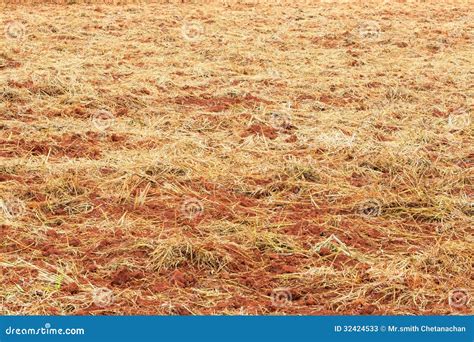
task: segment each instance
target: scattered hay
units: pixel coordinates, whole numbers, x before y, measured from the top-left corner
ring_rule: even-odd
[[[168,269],[173,269],[184,264],[195,267],[212,271],[217,272],[225,268],[232,259],[224,249],[212,243],[181,237],[176,237],[160,241],[158,245],[151,254],[151,262],[153,269],[157,270]]]
[[[473,159],[472,76],[472,20],[467,3],[379,1],[368,13],[365,2],[331,1],[311,5],[289,1],[241,1],[196,3],[169,1],[121,1],[91,5],[89,1],[76,0],[45,4],[8,4],[0,10],[0,205],[0,311],[7,314],[271,314],[439,314],[472,312],[472,300],[463,303],[463,294],[472,294]],[[268,294],[279,289],[288,289],[292,305],[276,308]],[[186,274],[185,280],[170,281],[170,274]]]

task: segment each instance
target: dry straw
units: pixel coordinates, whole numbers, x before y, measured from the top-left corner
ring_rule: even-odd
[[[473,216],[472,21],[466,2],[352,2],[342,1],[300,2],[226,1],[186,3],[130,2],[64,1],[62,6],[40,1],[23,6],[8,5],[0,13],[0,241],[0,314],[429,314],[472,313]]]

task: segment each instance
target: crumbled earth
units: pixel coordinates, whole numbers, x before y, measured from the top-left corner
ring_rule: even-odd
[[[473,19],[468,2],[309,2],[217,1],[209,4],[161,3],[95,5],[76,3],[68,5],[7,5],[0,13],[0,314],[115,315],[294,314],[298,315],[369,314],[473,314],[473,166]]]

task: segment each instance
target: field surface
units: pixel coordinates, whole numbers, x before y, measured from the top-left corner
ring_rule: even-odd
[[[0,314],[116,315],[289,314],[472,314],[474,247],[473,220],[473,31],[472,2],[310,2],[217,2],[204,4],[45,4],[4,6],[0,12]]]

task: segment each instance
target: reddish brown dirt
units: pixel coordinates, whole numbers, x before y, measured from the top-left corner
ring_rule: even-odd
[[[275,139],[278,137],[278,133],[276,129],[270,126],[265,125],[253,124],[244,132],[240,136],[245,137],[253,135],[258,135],[263,136],[270,139]]]
[[[253,30],[237,40],[226,32],[253,28],[254,6],[238,5],[231,10],[236,21],[225,20],[220,26],[203,13],[195,15],[208,25],[218,25],[201,45],[182,41],[175,16],[194,8],[169,5],[136,17],[141,8],[115,14],[115,7],[41,6],[22,11],[50,15],[82,31],[106,34],[114,60],[104,60],[94,49],[81,70],[86,80],[58,87],[28,79],[9,80],[0,96],[5,105],[0,111],[0,175],[1,199],[13,196],[25,202],[25,213],[16,219],[2,217],[0,225],[0,301],[7,314],[144,315],[287,314],[303,315],[461,314],[472,313],[472,307],[453,308],[447,300],[450,289],[473,287],[468,238],[472,209],[458,205],[474,194],[468,175],[474,164],[469,132],[454,128],[445,133],[443,124],[459,107],[453,94],[466,92],[465,78],[443,81],[444,75],[432,73],[442,53],[419,39],[443,32],[424,29],[409,39],[389,35],[399,21],[427,24],[424,5],[431,6],[433,17],[459,19],[456,11],[445,12],[438,4],[411,4],[412,9],[379,9],[383,32],[388,35],[379,42],[361,42],[351,31],[358,23],[348,13],[360,16],[366,10],[356,4],[308,8],[306,13],[264,4],[259,5],[270,31],[277,27],[275,17],[304,25],[286,30],[295,36],[282,42],[265,35],[266,45],[256,53],[246,40],[256,38]],[[44,53],[65,51],[64,61],[76,54],[81,40],[64,33],[48,32],[31,21],[32,38],[46,41]],[[0,54],[0,71],[25,68],[24,60],[43,56],[39,53],[29,54],[26,43]],[[357,131],[362,141],[360,147],[337,150],[319,141],[330,127],[349,137]],[[293,99],[294,123],[275,128],[263,117],[281,102]],[[91,114],[105,103],[120,125],[100,132],[90,125]],[[189,77],[194,60],[215,61],[224,57],[217,76]],[[159,21],[160,36],[145,30],[135,35],[136,47],[117,43],[124,29],[133,32],[143,20],[154,28]],[[356,205],[374,197],[380,198],[383,213],[379,216],[361,215]],[[84,24],[83,10],[100,22],[109,13],[127,17],[115,25]],[[323,32],[315,19],[335,7],[333,32]],[[386,116],[359,131],[358,121],[368,108]],[[183,202],[188,196],[201,202],[204,210],[195,215],[183,214]],[[93,289],[111,289],[114,298],[104,307],[93,300]],[[176,48],[158,64],[149,44]],[[155,71],[172,68],[170,84],[157,85]],[[287,292],[289,302],[281,304],[272,300],[274,290],[282,288]],[[404,61],[390,62],[401,55],[417,68],[415,76],[410,76]],[[413,135],[417,151],[397,154]],[[283,77],[268,76],[265,71],[277,61]],[[429,165],[414,166],[409,163],[418,152]],[[457,38],[451,47],[465,53],[466,41]],[[175,258],[170,261],[156,258],[162,247]],[[408,94],[393,92],[393,82],[407,89]],[[36,103],[16,117],[17,107]],[[64,132],[64,119],[78,124]],[[80,86],[92,87],[94,94],[84,94]],[[240,47],[227,52],[230,40]],[[173,166],[162,169],[156,158]],[[449,65],[464,63],[464,56]],[[401,276],[394,272],[406,266]],[[443,220],[454,224],[443,228]]]
[[[176,103],[180,105],[191,106],[196,106],[201,107],[206,110],[210,112],[220,112],[230,108],[233,106],[239,105],[245,108],[252,108],[261,103],[267,104],[272,103],[268,101],[249,94],[242,97],[213,97],[209,95],[204,95],[198,98],[198,97],[187,96],[174,99]]]

